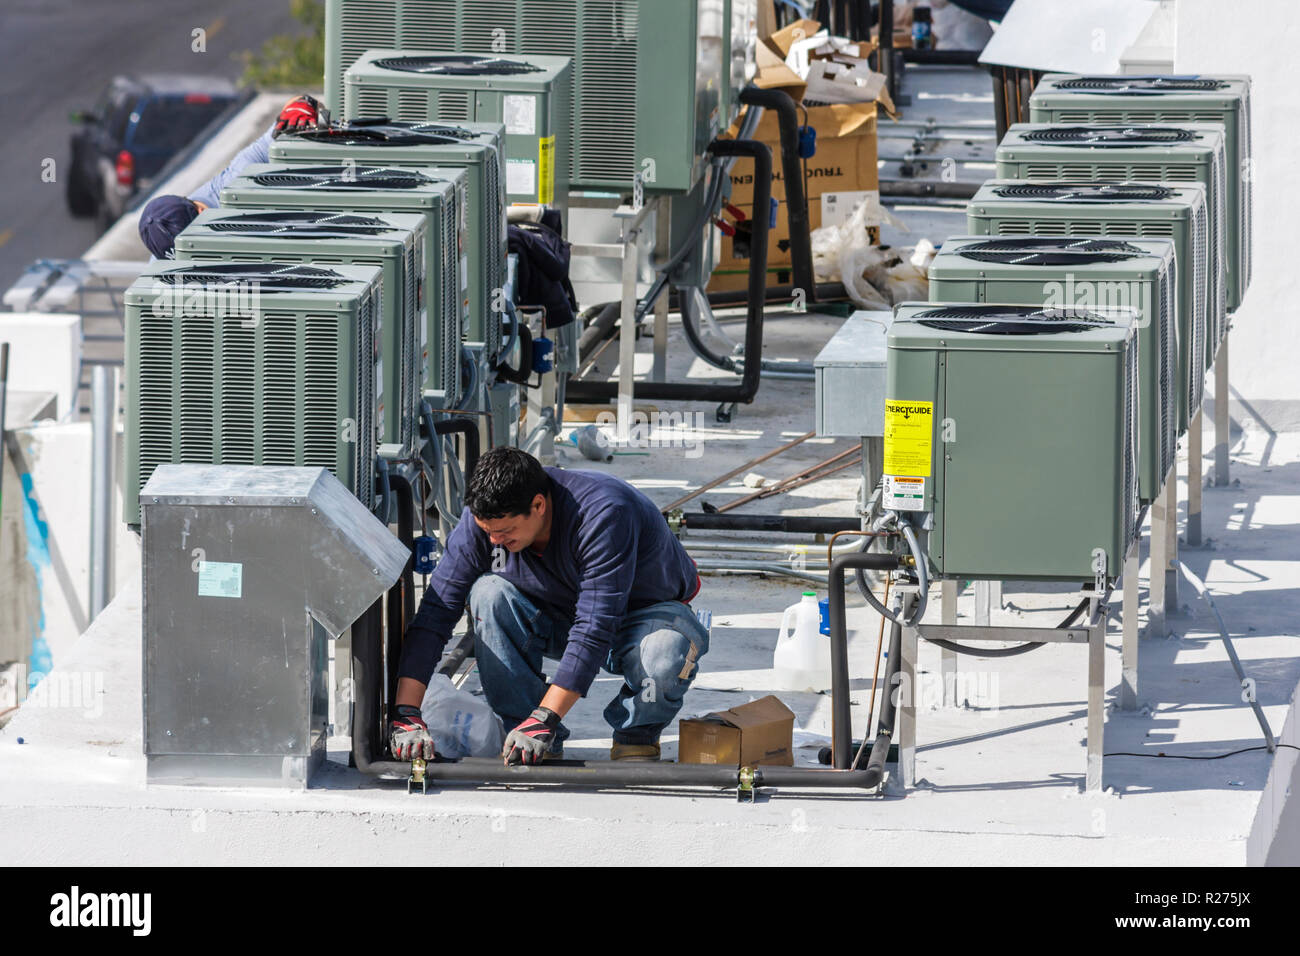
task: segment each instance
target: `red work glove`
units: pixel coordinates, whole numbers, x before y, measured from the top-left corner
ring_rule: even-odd
[[[394,757],[399,760],[414,759],[418,756],[431,761],[435,756],[434,742],[418,707],[407,705],[399,705],[395,708],[396,714],[389,722],[390,742],[390,749]]]
[[[541,763],[555,736],[560,720],[559,716],[547,708],[539,706],[531,715],[510,732],[506,739],[502,753],[508,765]]]
[[[288,102],[281,112],[274,127],[273,138],[277,137],[285,131],[296,132],[314,128],[317,123],[319,104],[314,98],[308,95],[302,95]]]

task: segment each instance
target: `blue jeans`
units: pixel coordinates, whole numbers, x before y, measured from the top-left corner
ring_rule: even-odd
[[[603,712],[616,743],[639,744],[658,742],[660,733],[680,711],[685,693],[698,671],[698,660],[708,650],[708,633],[688,605],[669,600],[626,614],[615,635],[603,669],[623,677],[625,681]],[[524,720],[539,704],[548,686],[542,671],[543,656],[559,660],[567,643],[569,625],[541,608],[508,581],[494,574],[481,577],[470,590],[469,603],[475,626],[475,652],[481,683],[489,704],[502,719],[508,732]],[[561,744],[570,734],[561,723],[556,740]]]

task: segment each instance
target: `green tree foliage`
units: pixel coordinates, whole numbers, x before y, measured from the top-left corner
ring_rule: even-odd
[[[240,79],[241,84],[263,89],[312,90],[321,88],[324,72],[324,30],[325,16],[323,0],[289,0],[292,16],[305,27],[304,32],[292,35],[282,34],[268,38],[258,53],[243,53],[244,69]]]

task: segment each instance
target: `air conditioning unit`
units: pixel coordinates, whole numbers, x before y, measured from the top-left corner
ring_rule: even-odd
[[[1227,229],[1230,253],[1235,249],[1236,259],[1228,277],[1227,308],[1233,312],[1240,306],[1251,277],[1252,192],[1251,161],[1250,77],[1242,76],[1095,76],[1048,74],[1041,79],[1030,99],[1030,119],[1036,123],[1105,124],[1130,123],[1216,123],[1224,126],[1226,155],[1228,159],[1226,208],[1237,211],[1236,229]],[[1234,235],[1238,244],[1231,246]]]
[[[375,507],[374,470],[378,447],[385,442],[382,358],[379,349],[383,308],[381,270],[372,266],[314,266],[270,263],[200,263],[166,260],[150,263],[125,293],[127,408],[123,519],[132,527],[140,524],[139,493],[158,465],[168,463],[324,466],[370,509]]]
[[[704,171],[702,156],[710,141],[729,126],[738,111],[738,93],[754,74],[757,0],[394,0],[327,0],[325,32],[325,96],[336,113],[344,101],[344,72],[369,50],[443,49],[503,57],[533,55],[569,57],[573,63],[568,166],[559,169],[572,188],[627,191],[635,174],[654,174],[646,188],[674,193],[688,190]],[[470,119],[469,113],[457,116],[439,109],[439,119]]]
[[[1137,453],[1139,366],[1135,309],[1121,308],[1062,311],[1023,305],[944,303],[904,303],[897,306],[888,339],[882,506],[910,513],[911,521],[929,530],[926,549],[936,574],[948,578],[1091,581],[1100,573],[1112,580],[1121,573],[1124,556],[1137,531]]]
[[[1198,184],[1090,183],[1037,183],[997,179],[985,182],[967,206],[968,232],[977,235],[1052,237],[1169,238],[1174,241],[1178,272],[1179,434],[1183,434],[1202,403],[1209,313],[1209,229],[1204,187]]]
[[[504,126],[504,183],[508,202],[535,203],[568,208],[567,176],[569,143],[572,71],[568,57],[487,56],[474,54],[384,50],[371,50],[349,68],[346,75],[344,116],[354,124],[383,117],[412,123],[463,121]]]
[[[467,177],[467,278],[469,289],[469,323],[466,336],[470,342],[487,342],[489,325],[500,325],[501,313],[493,310],[495,290],[504,289],[507,241],[502,144],[503,127],[499,124],[456,124],[394,121],[387,123],[351,123],[338,127],[280,136],[270,147],[270,162],[300,164],[338,163],[346,159],[353,162],[429,170],[434,177],[446,168],[463,169]]]
[[[930,299],[943,302],[1012,303],[1067,310],[1089,310],[1100,307],[1131,307],[1138,310],[1139,376],[1139,497],[1144,501],[1153,501],[1176,461],[1178,405],[1177,390],[1176,263],[1172,239],[1121,240],[1107,239],[951,237],[945,241],[929,267]]]
[[[249,212],[215,207],[204,212],[175,238],[176,257],[196,262],[275,262],[319,265],[364,265],[380,267],[383,286],[381,353],[384,367],[385,433],[389,442],[401,444],[405,458],[419,450],[419,407],[423,392],[424,364],[421,332],[427,330],[427,320],[421,299],[424,250],[427,242],[425,217],[417,214],[359,215],[298,211]]]
[[[1209,267],[1211,316],[1206,352],[1207,366],[1213,363],[1219,343],[1227,330],[1226,281],[1231,278],[1238,251],[1235,229],[1228,227],[1237,222],[1237,210],[1225,206],[1226,188],[1222,126],[1207,124],[1187,124],[1176,126],[1070,126],[1017,123],[1010,128],[996,151],[997,178],[1039,181],[1089,181],[1198,182],[1205,187],[1210,218],[1211,258]]]
[[[428,325],[424,337],[424,389],[442,390],[449,405],[459,400],[461,393],[461,348],[468,322],[467,279],[464,271],[466,174],[458,170],[444,170],[435,175],[414,170],[346,163],[341,165],[311,166],[252,164],[221,191],[221,207],[242,210],[314,211],[358,214],[423,213],[428,224],[424,254],[425,274],[425,297]]]

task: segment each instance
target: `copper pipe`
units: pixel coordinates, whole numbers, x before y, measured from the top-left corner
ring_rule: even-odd
[[[833,468],[776,486],[764,488],[758,496],[760,499],[791,491],[810,483],[816,482],[849,468],[861,465],[861,455]]]
[[[770,487],[762,488],[751,494],[721,506],[715,513],[723,513],[755,499],[779,494],[797,480],[841,460],[849,455],[860,452],[860,446],[854,446],[838,454],[811,466],[795,474],[781,480]]]
[[[753,466],[778,455],[815,436],[815,430],[811,430],[798,438],[765,454],[752,459],[729,472],[709,482],[692,492],[662,508],[660,513],[668,513],[701,494],[729,480]]]

